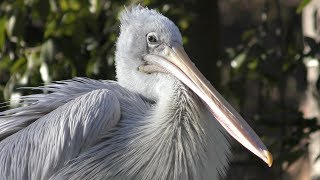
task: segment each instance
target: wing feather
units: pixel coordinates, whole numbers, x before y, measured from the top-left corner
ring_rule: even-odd
[[[99,81],[86,78],[75,78],[71,80],[59,81],[50,84],[46,86],[33,88],[32,89],[36,90],[40,90],[51,93],[47,94],[35,94],[21,97],[21,104],[23,106],[13,109],[8,110],[0,113],[0,140],[5,138],[10,135],[24,128],[36,120],[52,111],[73,99],[91,91],[99,89],[107,89],[111,90],[115,88],[114,86],[117,86],[116,82],[112,81]]]
[[[55,106],[59,104],[63,105],[48,113],[30,125],[0,142],[0,174],[8,179],[48,179],[52,174],[58,170],[70,160],[76,157],[81,153],[85,151],[99,141],[101,137],[117,124],[120,118],[120,105],[118,99],[110,90],[104,89],[93,90],[89,88],[85,90],[79,91],[79,95],[72,94],[67,98],[66,96],[69,91],[65,91],[61,93],[59,85],[56,84],[50,88],[57,88],[51,96],[51,102],[54,102],[54,96],[64,96],[69,102],[64,103],[59,102]],[[42,103],[42,97],[36,97],[38,104],[34,104],[37,106]],[[20,113],[15,111],[10,112],[16,116]],[[91,91],[86,93],[84,91]]]

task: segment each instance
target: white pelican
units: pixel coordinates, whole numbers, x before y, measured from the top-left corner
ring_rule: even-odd
[[[242,118],[210,84],[189,59],[183,48],[181,35],[175,24],[167,18],[154,10],[137,6],[123,12],[120,19],[121,25],[115,56],[116,62],[117,81],[100,81],[81,78],[56,82],[44,87],[36,88],[49,90],[50,94],[36,94],[23,97],[23,103],[28,105],[0,113],[0,178],[8,180],[83,179],[133,179],[142,180],[155,179],[172,180],[203,179],[217,179],[225,175],[228,163],[229,149],[229,143],[225,135],[227,133],[249,150],[271,166],[272,162],[272,156],[256,134]]]

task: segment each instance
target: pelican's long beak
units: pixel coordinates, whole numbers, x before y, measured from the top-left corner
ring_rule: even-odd
[[[260,158],[267,163],[269,167],[272,165],[273,159],[271,154],[260,139],[252,129],[242,117],[237,112],[217,91],[206,79],[191,61],[181,45],[177,43],[173,43],[171,48],[165,44],[165,47],[161,54],[150,54],[145,56],[144,59],[149,63],[157,66],[164,69],[179,79],[199,96],[207,106],[210,111],[213,115],[229,134],[245,147]]]

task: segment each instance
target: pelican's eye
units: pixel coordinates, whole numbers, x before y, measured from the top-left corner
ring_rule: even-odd
[[[157,39],[156,33],[152,33],[154,32],[147,34],[147,39],[148,43],[153,44],[157,43],[158,41],[158,37]]]
[[[151,42],[157,42],[157,40],[155,36],[150,35],[149,37],[148,35],[148,41]]]

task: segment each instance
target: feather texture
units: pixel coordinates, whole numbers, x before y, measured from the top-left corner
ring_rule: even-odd
[[[227,164],[227,157],[229,150],[229,146],[220,128],[215,129],[218,125],[205,109],[198,109],[202,106],[198,98],[183,85],[177,81],[169,95],[153,105],[139,95],[128,91],[112,81],[98,81],[87,79],[78,78],[71,80],[58,82],[45,87],[53,93],[40,96],[35,95],[24,99],[33,102],[30,106],[22,107],[26,112],[28,107],[45,115],[30,125],[0,142],[0,173],[6,175],[6,179],[47,179],[52,175],[51,179],[215,179],[224,174],[224,168]],[[43,112],[41,104],[46,100],[53,100],[58,108],[49,112]],[[16,114],[21,119],[22,115],[14,110],[9,110],[12,120]]]
[[[172,179],[176,180],[211,179],[218,179],[224,175],[228,163],[229,149],[229,144],[223,129],[206,108],[201,100],[186,86],[173,75],[164,73],[145,73],[138,71],[139,67],[145,64],[143,57],[147,54],[153,53],[166,54],[162,51],[164,46],[169,47],[171,43],[182,44],[182,38],[178,29],[173,22],[156,11],[138,6],[126,11],[121,17],[121,32],[117,42],[116,63],[118,81],[100,81],[82,78],[56,82],[36,89],[51,92],[47,94],[38,94],[22,97],[23,106],[0,113],[0,148],[0,179],[13,180],[40,180],[81,179],[85,180],[114,179],[147,180],[152,179],[161,180]],[[156,46],[147,44],[146,35],[151,32],[158,35],[160,44]]]
[[[35,122],[23,129],[0,142],[0,174],[5,175],[6,179],[48,179],[52,173],[58,170],[67,162],[94,145],[98,141],[100,137],[117,124],[120,117],[120,105],[116,97],[109,91],[104,88],[99,90],[94,90],[78,97],[68,102],[42,117]]]
[[[121,120],[115,130],[106,136],[102,142],[69,163],[51,178],[54,179],[142,179],[146,180],[151,179],[217,179],[224,174],[228,161],[229,145],[220,128],[216,129],[213,127],[220,127],[209,115],[205,109],[200,110],[201,104],[198,98],[182,85],[178,82],[171,94],[167,94],[167,99],[163,99],[158,102],[148,111],[137,112],[137,116],[132,116],[131,111],[123,111]]]

